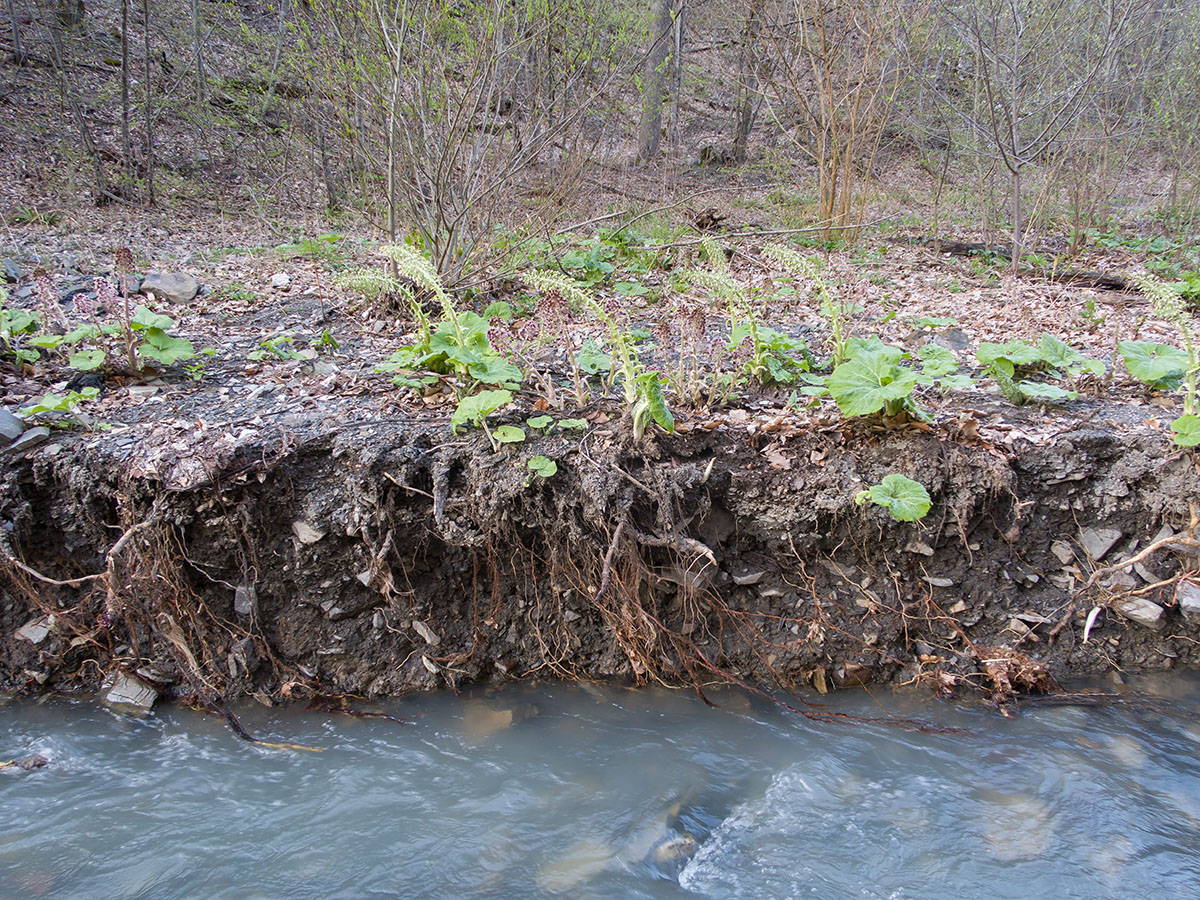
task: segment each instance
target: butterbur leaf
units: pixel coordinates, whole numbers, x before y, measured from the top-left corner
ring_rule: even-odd
[[[557,473],[557,466],[556,462],[544,456],[539,455],[531,458],[527,461],[527,466],[534,475],[544,478],[548,478]]]
[[[1042,353],[1040,348],[1021,340],[1015,340],[1000,344],[996,343],[982,342],[976,355],[980,363],[985,367],[990,366],[1000,360],[1008,360],[1014,367],[1034,365],[1042,361]]]
[[[146,329],[143,335],[144,339],[137,349],[138,354],[143,357],[155,360],[164,366],[168,366],[179,361],[189,359],[195,356],[195,351],[191,343],[185,339],[172,337],[158,327],[151,327]]]
[[[587,428],[588,424],[587,420],[579,418],[560,419],[557,424],[557,428],[569,430],[583,430]]]
[[[1026,400],[1037,400],[1050,403],[1074,401],[1079,393],[1064,389],[1055,385],[1027,380],[1022,380],[1016,384],[1017,389],[1025,396]]]
[[[1066,369],[1082,365],[1085,361],[1082,354],[1064,342],[1048,334],[1043,334],[1040,340],[1039,349],[1042,361],[1051,367],[1057,369]]]
[[[611,369],[612,363],[611,356],[605,352],[593,338],[586,339],[581,348],[575,355],[575,361],[580,370],[588,375],[594,375],[603,372],[607,372]]]
[[[638,391],[641,396],[638,406],[644,402],[646,411],[650,419],[669,433],[675,433],[675,419],[669,408],[663,395],[661,382],[657,372],[651,372],[637,376]]]
[[[931,507],[931,498],[923,485],[898,473],[893,473],[884,477],[881,483],[858,493],[855,499],[859,505],[871,502],[887,508],[892,517],[898,521],[907,522],[917,521],[925,516]]]
[[[953,352],[949,349],[938,344],[928,343],[920,348],[919,354],[922,361],[922,370],[924,375],[937,378],[941,376],[948,375],[957,369],[957,361]]]
[[[885,405],[906,399],[917,384],[917,375],[910,369],[897,365],[900,353],[896,348],[886,348],[887,352],[862,352],[837,367],[826,380],[826,387],[844,415],[849,417],[869,415],[883,410]]]
[[[512,383],[519,384],[523,378],[523,374],[519,368],[498,356],[493,354],[487,354],[477,362],[470,364],[468,370],[471,376],[481,382],[487,384],[500,385]]]
[[[544,429],[551,425],[554,421],[552,417],[547,415],[543,415],[527,418],[526,422],[530,427],[539,430]]]
[[[1194,415],[1182,415],[1171,424],[1171,430],[1174,435],[1174,441],[1178,446],[1191,447],[1200,445],[1200,416]]]
[[[469,422],[477,425],[481,425],[486,416],[512,401],[513,395],[509,390],[485,390],[461,400],[451,418],[451,426],[456,431],[460,426]]]
[[[84,372],[97,370],[104,364],[107,354],[103,349],[90,349],[75,352],[69,356],[68,363],[71,367]]]
[[[519,443],[526,441],[526,434],[524,430],[516,426],[510,425],[505,425],[495,428],[492,433],[493,439],[500,443]]]
[[[487,320],[498,319],[505,321],[511,320],[513,315],[511,305],[505,300],[491,302],[484,311],[482,317]]]
[[[1187,370],[1189,362],[1187,354],[1183,350],[1169,345],[1146,341],[1121,341],[1116,345],[1127,369],[1131,375],[1153,389],[1160,390],[1172,390],[1178,388]]]
[[[157,314],[144,305],[139,305],[136,309],[130,324],[136,330],[142,331],[154,328],[165,330],[174,326],[174,321],[165,315]]]

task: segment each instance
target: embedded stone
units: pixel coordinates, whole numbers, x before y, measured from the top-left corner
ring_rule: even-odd
[[[1080,530],[1080,542],[1090,557],[1097,561],[1101,560],[1123,536],[1123,532],[1113,528],[1088,527]]]
[[[21,437],[25,430],[25,423],[18,418],[6,407],[0,407],[0,446],[6,446]]]
[[[1181,581],[1176,595],[1179,608],[1184,620],[1192,625],[1200,624],[1200,587],[1188,581]]]
[[[149,712],[158,698],[158,691],[137,677],[117,670],[104,681],[102,700],[108,705],[124,712],[143,713]]]
[[[1113,608],[1124,617],[1142,626],[1156,630],[1161,630],[1165,624],[1163,608],[1157,604],[1140,597],[1132,597],[1113,603]]]
[[[42,642],[49,634],[53,628],[55,621],[53,614],[32,620],[16,630],[15,637],[25,640],[36,646]]]
[[[297,539],[303,544],[312,544],[318,542],[325,536],[326,532],[318,529],[312,524],[302,520],[299,520],[292,523],[292,530]]]

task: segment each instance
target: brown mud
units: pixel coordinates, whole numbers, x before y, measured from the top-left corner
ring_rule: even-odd
[[[1200,628],[1181,617],[1175,595],[1198,568],[1190,507],[1200,495],[1198,461],[1149,427],[1088,424],[1123,416],[1118,404],[1096,403],[1092,414],[1036,439],[1015,429],[1007,442],[963,414],[934,426],[897,426],[743,410],[633,444],[619,409],[593,407],[587,431],[553,433],[495,453],[479,430],[457,435],[429,412],[389,415],[364,399],[333,398],[228,417],[228,405],[213,390],[193,400],[186,418],[137,424],[113,433],[64,433],[6,465],[0,490],[3,585],[0,597],[0,690],[92,690],[117,668],[182,697],[391,696],[414,690],[533,676],[709,683],[725,678],[819,689],[881,681],[923,682],[941,693],[974,684],[1000,698],[1074,676],[1191,666],[1200,662]],[[920,523],[898,523],[880,508],[855,506],[855,493],[895,470],[924,482],[934,501]],[[1136,596],[1165,610],[1153,628],[1118,615],[1117,605]],[[536,453],[557,461],[556,475],[533,477],[525,463]],[[1157,540],[1156,549],[1127,571],[1114,567]]]

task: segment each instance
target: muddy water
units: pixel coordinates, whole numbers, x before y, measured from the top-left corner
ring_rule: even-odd
[[[1139,686],[1169,693],[1172,710],[1045,708],[1013,720],[912,694],[844,692],[824,700],[829,710],[860,716],[904,715],[965,730],[960,734],[915,733],[875,723],[818,724],[740,694],[713,694],[723,708],[709,709],[688,693],[569,686],[521,687],[468,700],[425,695],[388,708],[409,724],[252,707],[238,709],[244,725],[262,738],[311,745],[324,752],[261,749],[238,741],[218,718],[168,708],[140,721],[69,701],[15,702],[0,710],[0,759],[42,753],[50,763],[37,771],[0,771],[0,898],[323,900],[370,898],[930,898],[1200,898],[1200,723],[1200,679],[1175,677]]]

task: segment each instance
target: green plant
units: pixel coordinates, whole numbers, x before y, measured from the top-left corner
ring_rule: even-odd
[[[18,415],[28,419],[46,419],[57,424],[69,421],[75,424],[80,424],[78,406],[86,401],[94,399],[99,395],[99,389],[95,387],[87,387],[80,391],[70,391],[64,394],[48,392],[28,405],[18,409]]]
[[[1171,345],[1146,341],[1119,341],[1117,347],[1128,373],[1154,390],[1174,390],[1180,387],[1188,369],[1189,359],[1187,353]]]
[[[283,244],[274,248],[276,252],[282,253],[294,258],[301,258],[313,261],[320,261],[332,266],[337,265],[345,258],[339,246],[345,239],[344,235],[330,233],[321,235],[315,238],[301,238],[295,242]]]
[[[912,408],[910,395],[918,383],[918,374],[901,362],[907,357],[902,349],[885,344],[873,335],[869,340],[853,339],[846,346],[846,361],[837,366],[824,380],[824,385],[844,415],[851,417],[870,415],[882,411],[885,416],[892,417]]]
[[[1181,381],[1184,394],[1183,413],[1171,426],[1175,443],[1181,446],[1195,446],[1200,443],[1200,417],[1197,413],[1197,389],[1200,382],[1200,355],[1191,334],[1190,319],[1179,293],[1175,288],[1150,275],[1134,277],[1136,282],[1143,292],[1151,301],[1158,314],[1178,327],[1184,340],[1187,363]]]
[[[523,278],[530,287],[543,293],[558,292],[565,299],[584,307],[604,323],[615,351],[625,400],[633,418],[635,438],[640,439],[649,423],[653,421],[669,433],[673,433],[675,426],[674,418],[663,397],[659,373],[646,371],[637,356],[631,335],[619,325],[610,313],[600,304],[575,279],[548,272],[523,272]]]
[[[21,364],[35,364],[40,358],[40,352],[25,345],[29,336],[35,334],[38,328],[37,318],[32,314],[24,310],[7,308],[3,305],[7,300],[7,290],[0,285],[0,352],[6,355],[10,355]]]
[[[1083,375],[1102,375],[1106,369],[1100,361],[1087,358],[1064,342],[1048,334],[1043,334],[1038,345],[1021,340],[998,343],[982,342],[976,355],[985,372],[996,380],[1006,398],[1019,406],[1031,401],[1060,402],[1075,400],[1079,393],[1030,377],[1036,374],[1044,374],[1057,378],[1065,378],[1074,386]]]
[[[526,466],[534,476],[544,479],[550,478],[557,473],[557,466],[556,462],[542,455],[538,455],[530,458],[527,462]]]
[[[831,332],[830,343],[830,366],[835,369],[846,360],[846,343],[849,338],[848,319],[862,308],[848,300],[835,299],[813,261],[784,245],[774,244],[765,248],[765,253],[783,265],[796,276],[804,279],[811,284],[821,298],[819,310],[828,320]]]
[[[523,372],[493,348],[488,337],[489,321],[473,312],[457,312],[431,263],[412,247],[405,245],[390,245],[382,249],[394,262],[399,275],[409,279],[435,296],[443,309],[443,319],[433,328],[422,312],[419,316],[418,342],[396,350],[378,370],[396,373],[396,384],[411,386],[411,372],[421,370],[454,376],[468,381],[467,393],[477,384],[517,387],[523,379]],[[383,273],[365,280],[405,293],[394,278]],[[420,304],[407,292],[415,311],[420,309]]]
[[[855,503],[861,506],[869,502],[887,508],[893,519],[903,522],[918,521],[928,513],[931,507],[931,498],[922,484],[896,472],[885,476],[880,483],[858,493],[855,498]]]
[[[257,348],[247,354],[247,359],[254,361],[261,361],[269,357],[279,360],[287,360],[308,361],[317,357],[317,350],[310,348],[296,350],[293,346],[295,337],[285,334],[268,337],[261,342]]]
[[[732,353],[749,340],[749,359],[745,365],[745,373],[765,385],[776,383],[790,384],[795,382],[801,373],[810,369],[807,344],[800,339],[790,338],[759,323],[757,313],[748,290],[733,277],[723,249],[711,238],[704,238],[702,247],[709,262],[710,269],[688,273],[691,281],[725,302],[730,322],[729,348]]]
[[[492,445],[493,451],[497,449],[496,440],[486,424],[486,417],[511,402],[514,394],[507,390],[484,390],[461,399],[451,417],[451,428],[457,433],[458,429],[469,422],[483,429]],[[520,432],[521,436],[520,440],[524,440],[524,432]]]

